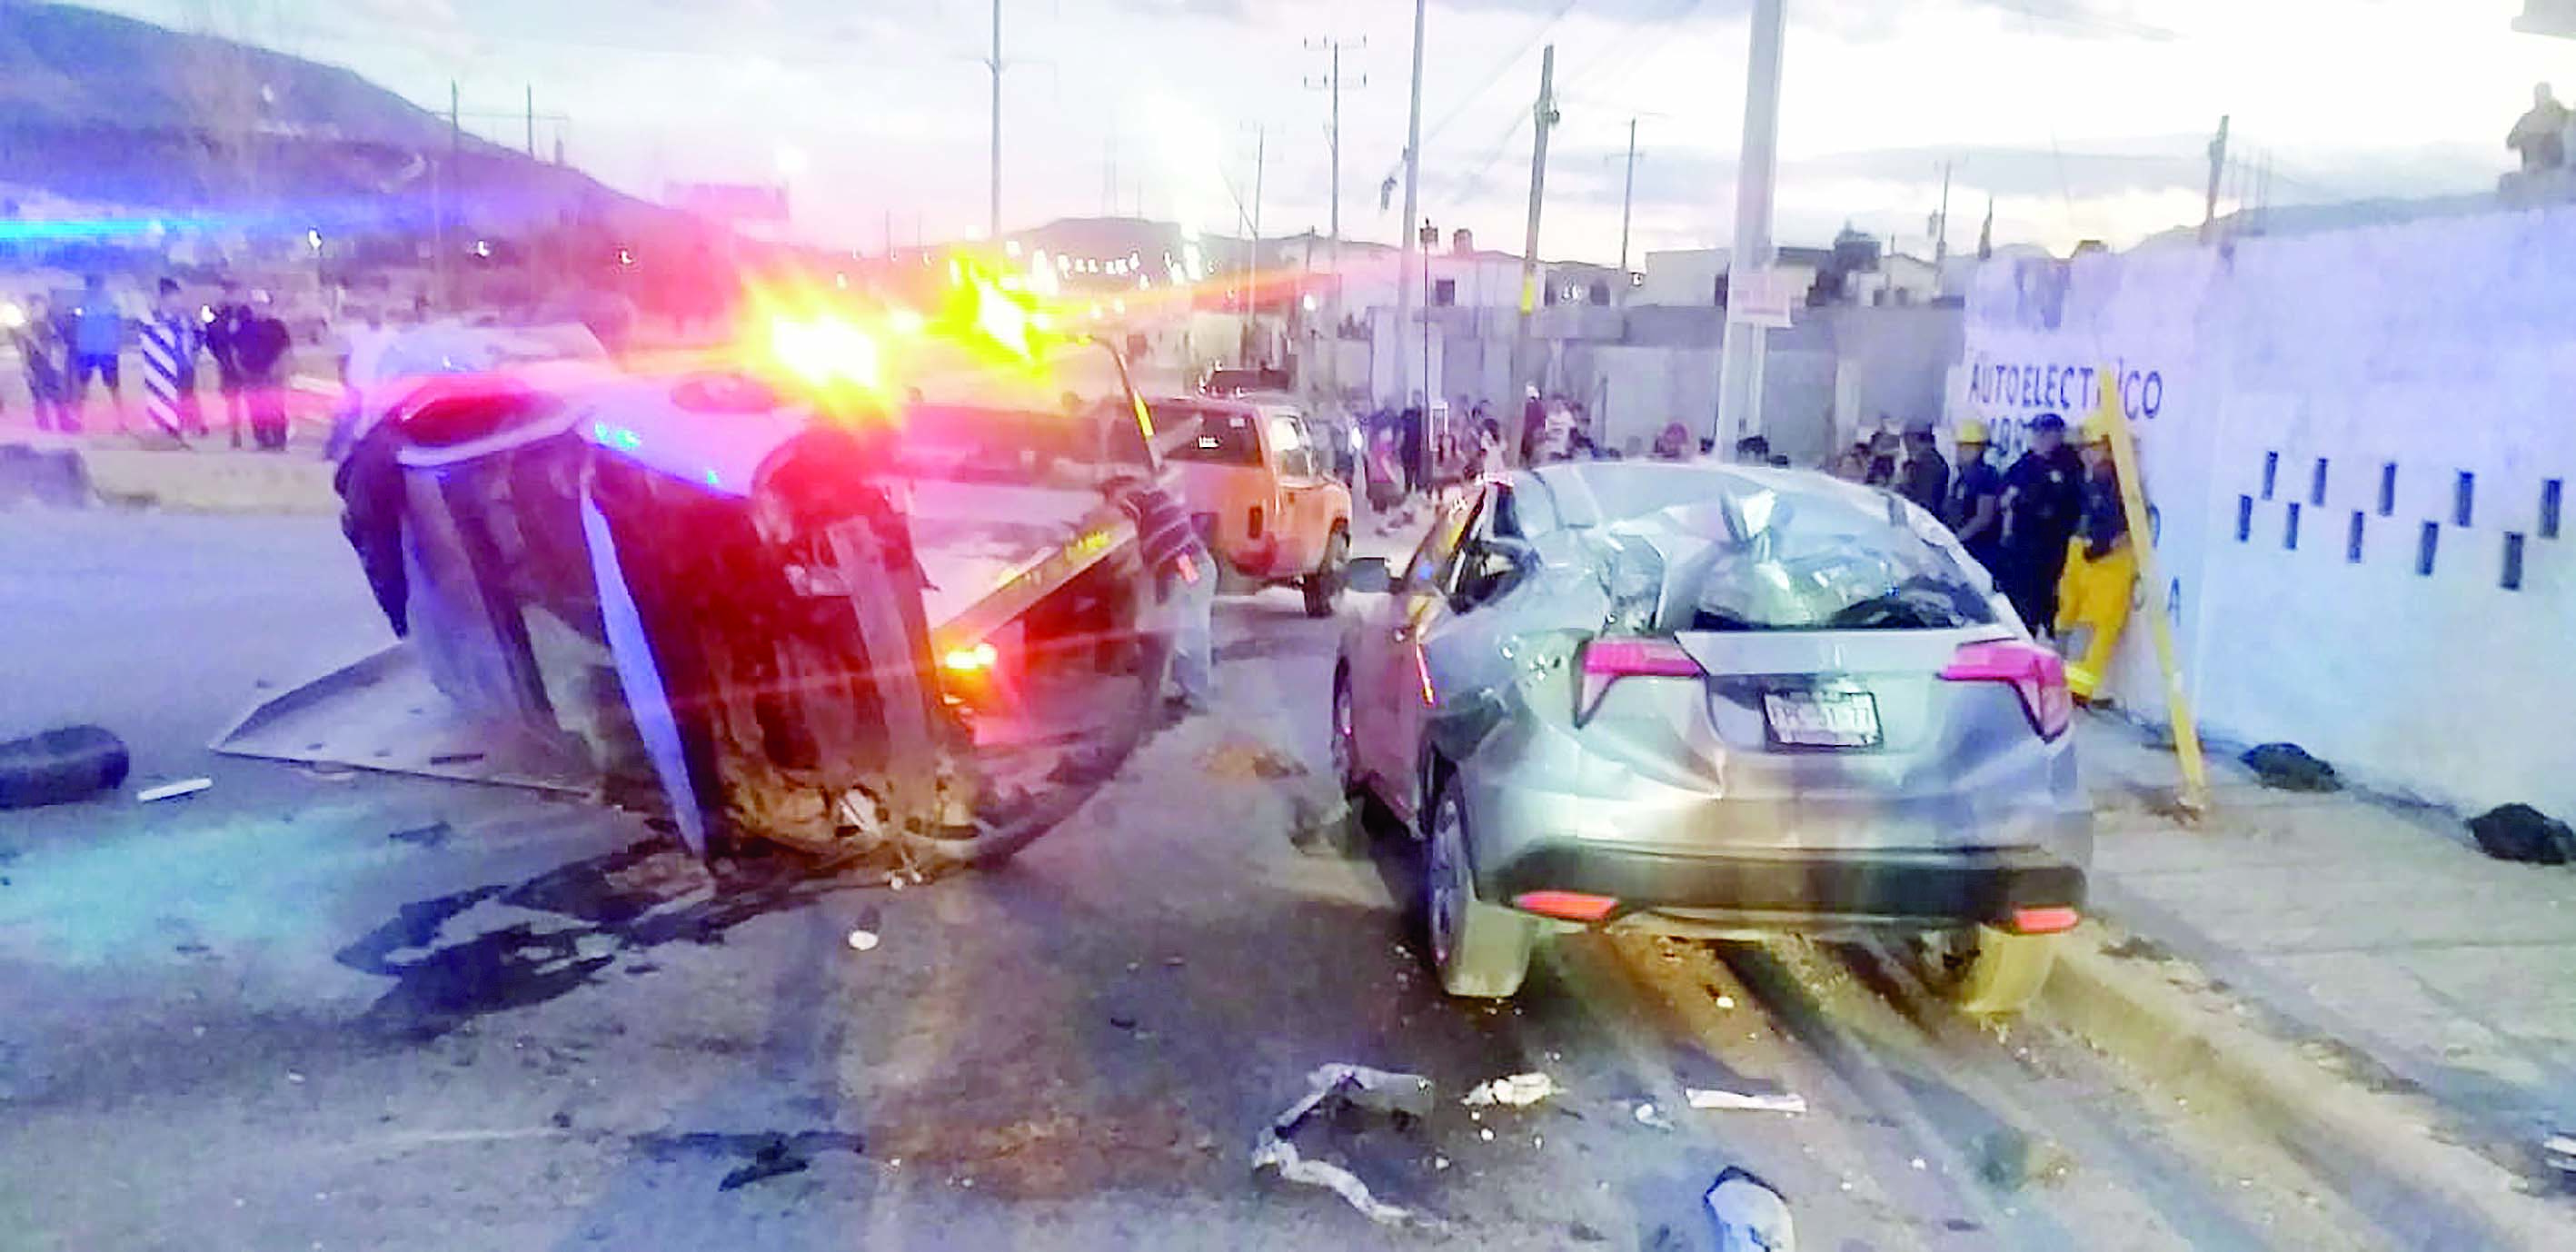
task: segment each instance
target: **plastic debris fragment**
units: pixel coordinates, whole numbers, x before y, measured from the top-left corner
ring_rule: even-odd
[[[1801,1114],[1808,1109],[1803,1097],[1795,1093],[1743,1093],[1717,1089],[1687,1089],[1688,1104],[1695,1109],[1731,1111],[1762,1111]]]
[[[1465,1105],[1477,1107],[1495,1106],[1524,1107],[1537,1103],[1560,1091],[1549,1075],[1539,1072],[1527,1072],[1489,1080],[1476,1086],[1462,1099]]]

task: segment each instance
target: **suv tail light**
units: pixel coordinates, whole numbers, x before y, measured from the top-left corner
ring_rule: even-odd
[[[1620,637],[1594,639],[1583,647],[1578,660],[1579,677],[1575,721],[1579,725],[1588,719],[1612,684],[1625,677],[1705,677],[1705,671],[1676,641],[1664,638]]]
[[[2035,730],[2045,740],[2054,740],[2066,731],[2072,718],[2072,698],[2066,684],[2063,661],[2058,655],[2034,644],[2016,640],[2000,640],[1963,644],[1938,676],[1949,681],[2001,681],[2013,685]]]

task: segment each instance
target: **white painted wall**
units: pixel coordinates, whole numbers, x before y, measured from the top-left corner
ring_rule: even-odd
[[[1648,252],[1642,266],[1642,282],[1631,292],[1628,304],[1699,307],[1715,304],[1715,280],[1728,271],[1729,249],[1692,249]],[[1818,270],[1812,265],[1790,261],[1779,266],[1801,292],[1812,286]]]
[[[2235,740],[2293,740],[2350,773],[2473,809],[2518,799],[2563,816],[2576,814],[2576,556],[2576,533],[2545,539],[2537,526],[2544,481],[2576,477],[2576,207],[2478,215],[2060,262],[1995,261],[1976,276],[1951,411],[2020,423],[2049,408],[2077,419],[2108,384],[2134,419],[2193,701],[2204,726]],[[2163,715],[2149,635],[2141,621],[2125,641],[2108,689],[2133,709]],[[2499,586],[2507,533],[2523,535],[2522,589]],[[2417,573],[2418,535],[2429,522],[2438,538],[2432,574]],[[2475,476],[2468,525],[2452,516],[2459,474]],[[2379,498],[2383,466],[2395,465],[2396,491],[2385,516]],[[2348,527],[2362,514],[2361,558],[2347,559]],[[2296,548],[2285,544],[2292,505],[2300,514]],[[2313,494],[2317,459],[2328,462],[2322,497]],[[2250,526],[2238,541],[2240,498]]]

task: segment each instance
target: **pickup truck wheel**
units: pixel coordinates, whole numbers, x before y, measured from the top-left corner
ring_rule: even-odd
[[[2053,967],[2059,935],[2018,935],[1986,925],[1950,937],[1935,949],[1948,999],[1963,1012],[1983,1016],[2009,1016],[2019,1013],[2036,997]]]
[[[1346,577],[1349,543],[1346,530],[1337,524],[1327,541],[1323,562],[1316,571],[1306,576],[1302,584],[1306,612],[1310,617],[1323,618],[1332,616]]]
[[[1512,997],[1525,979],[1537,928],[1532,918],[1476,900],[1467,854],[1468,829],[1463,799],[1454,776],[1442,781],[1432,821],[1424,868],[1426,930],[1433,965],[1447,994],[1460,997],[1499,999]]]

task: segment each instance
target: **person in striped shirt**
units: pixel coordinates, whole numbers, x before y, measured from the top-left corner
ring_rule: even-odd
[[[147,411],[154,423],[175,436],[202,435],[208,433],[198,404],[196,359],[205,344],[201,323],[180,297],[178,283],[164,277],[158,284],[156,302],[150,315],[138,324],[140,354],[145,368]]]
[[[1142,477],[1122,474],[1103,488],[1134,519],[1141,558],[1162,609],[1162,624],[1172,637],[1174,651],[1172,672],[1180,704],[1190,713],[1206,712],[1212,705],[1212,611],[1216,579],[1212,558],[1186,511],[1165,489]]]

